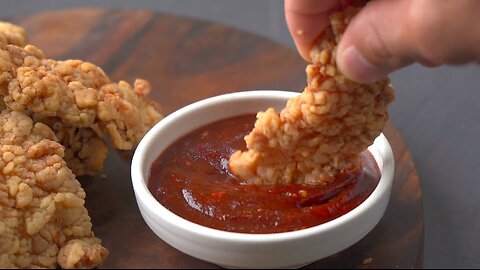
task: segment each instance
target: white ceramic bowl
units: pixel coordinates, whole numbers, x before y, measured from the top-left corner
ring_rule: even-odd
[[[160,238],[177,249],[192,256],[222,266],[232,268],[290,268],[299,267],[314,262],[347,248],[361,239],[374,228],[384,214],[390,196],[394,170],[394,162],[391,147],[383,134],[378,137],[369,149],[378,163],[382,176],[374,192],[360,205],[346,214],[329,222],[313,227],[297,231],[271,234],[250,234],[221,231],[196,224],[174,214],[159,203],[148,190],[147,185],[151,166],[161,152],[178,138],[195,129],[212,122],[230,117],[259,111],[271,107],[279,110],[285,106],[287,100],[299,93],[282,91],[252,91],[227,94],[206,99],[187,106],[169,115],[149,131],[142,140],[137,148],[133,158],[131,172],[134,191],[141,214],[148,225]]]

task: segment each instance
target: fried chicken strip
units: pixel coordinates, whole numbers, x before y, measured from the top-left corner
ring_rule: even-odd
[[[87,62],[76,60],[58,61],[50,59],[45,59],[44,52],[32,45],[21,47],[11,44],[7,44],[2,47],[0,43],[0,95],[9,110],[25,112],[35,120],[49,125],[56,133],[60,141],[67,149],[65,159],[77,176],[86,174],[91,175],[97,174],[101,170],[108,151],[103,139],[107,134],[115,148],[122,150],[133,150],[146,132],[163,117],[158,111],[158,106],[146,97],[152,88],[146,80],[136,80],[133,87],[126,82],[112,83],[106,74],[99,67]]]
[[[244,152],[238,151],[232,155],[229,161],[229,169],[241,179],[251,184],[291,184],[296,183],[319,184],[326,183],[339,173],[346,170],[356,170],[360,165],[360,153],[365,150],[381,132],[388,118],[387,105],[394,100],[394,93],[388,79],[369,84],[358,84],[344,77],[336,67],[336,48],[346,27],[358,10],[351,7],[331,15],[331,24],[311,51],[312,64],[306,67],[308,85],[300,95],[288,101],[286,107],[279,113],[272,108],[258,113],[254,129],[245,138],[248,150]]]
[[[7,23],[0,23],[0,218],[0,268],[53,268],[59,265],[63,268],[95,268],[104,261],[109,252],[93,234],[89,215],[84,205],[86,195],[74,175],[95,174],[101,170],[108,151],[104,138],[108,137],[115,148],[122,150],[134,149],[148,129],[162,118],[155,103],[146,97],[152,88],[146,80],[136,80],[133,86],[123,81],[114,84],[100,68],[90,63],[78,60],[58,61],[46,58],[41,50],[32,45],[26,45],[25,31],[20,27]]]
[[[0,268],[55,268],[57,264],[64,268],[93,268],[102,263],[109,252],[102,246],[99,239],[94,237],[89,215],[84,205],[86,194],[63,159],[64,153],[64,147],[58,143],[54,132],[46,125],[42,123],[34,123],[30,117],[20,112],[11,112],[4,110],[0,115]]]

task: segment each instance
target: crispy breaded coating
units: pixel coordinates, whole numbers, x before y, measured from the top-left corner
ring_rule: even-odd
[[[84,205],[86,194],[63,159],[64,153],[64,147],[58,143],[54,132],[46,125],[42,123],[36,123],[25,113],[4,111],[0,115],[0,268],[55,268],[58,264],[65,268],[90,268],[95,267],[102,263],[108,254],[107,250],[101,246],[100,240],[94,237],[89,215]]]
[[[9,44],[4,50],[0,50],[0,92],[6,107],[10,110],[26,112],[36,121],[42,122],[48,125],[54,130],[67,151],[65,159],[76,175],[95,175],[101,170],[108,151],[103,139],[107,134],[115,148],[122,150],[133,150],[146,132],[163,117],[158,111],[158,106],[146,97],[152,88],[146,80],[137,79],[133,87],[126,82],[113,83],[99,67],[87,62],[77,60],[57,61],[44,58],[44,52],[30,44],[23,48]]]
[[[300,95],[288,101],[286,107],[279,113],[271,108],[258,114],[254,129],[245,138],[248,150],[244,152],[238,151],[231,156],[229,163],[230,170],[236,175],[250,184],[288,184],[297,183],[320,184],[325,183],[344,170],[354,170],[360,166],[360,153],[365,150],[381,132],[388,118],[387,105],[394,100],[394,93],[388,79],[369,84],[361,84],[351,81],[342,75],[336,66],[336,48],[343,32],[357,10],[351,7],[341,12],[337,12],[331,15],[331,27],[327,29],[311,51],[312,64],[306,68],[308,85]]]
[[[55,132],[60,143],[65,146],[65,159],[67,162],[69,168],[77,175],[95,175],[102,170],[104,161],[108,154],[108,147],[99,135],[95,131],[90,128],[83,128],[65,127],[61,125],[57,125],[53,124]]]
[[[65,269],[76,269],[80,268],[85,269],[91,269],[96,267],[103,263],[103,262],[108,255],[108,251],[104,248],[96,238],[86,238],[84,239],[78,239],[70,240],[66,245],[61,248],[57,257],[58,264]]]
[[[104,140],[109,137],[113,146],[123,152],[134,149],[146,132],[162,118],[157,105],[146,97],[152,88],[146,80],[136,80],[133,87],[124,81],[113,83],[100,67],[80,60],[57,61],[45,58],[44,52],[32,45],[26,45],[26,35],[22,28],[6,23],[0,23],[0,257],[0,268],[95,268],[103,262],[108,254],[98,238],[94,237],[89,215],[84,205],[86,195],[74,175],[93,175],[101,171],[108,149]]]
[[[24,29],[16,25],[6,22],[0,21],[0,48],[2,48],[8,44],[11,44],[23,47],[27,44],[27,37],[26,33]]]
[[[154,103],[146,98],[151,89],[150,84],[145,80],[137,79],[133,87],[125,81],[104,85],[99,91],[98,97],[97,116],[100,127],[107,132],[114,146],[121,150],[131,150],[138,144],[145,133],[163,117],[158,111],[158,106]]]

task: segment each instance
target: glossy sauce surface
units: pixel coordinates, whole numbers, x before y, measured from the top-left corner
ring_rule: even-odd
[[[373,192],[380,178],[380,172],[372,155],[367,150],[362,155],[362,170],[340,174],[329,185],[281,185],[273,186],[247,185],[228,172],[228,160],[231,154],[237,150],[245,150],[244,136],[250,132],[255,121],[255,114],[250,114],[231,118],[212,123],[198,129],[182,137],[167,148],[152,165],[148,188],[157,200],[168,209],[187,220],[209,227],[227,231],[247,233],[274,233],[298,230],[328,222],[350,211],[360,204]]]

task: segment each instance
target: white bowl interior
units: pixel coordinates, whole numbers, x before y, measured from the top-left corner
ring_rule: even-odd
[[[282,91],[251,91],[223,95],[200,101],[185,107],[169,115],[147,133],[137,148],[132,163],[132,182],[142,216],[153,231],[166,242],[189,255],[221,265],[232,267],[293,267],[303,265],[333,254],[351,245],[361,239],[377,224],[384,212],[388,202],[393,178],[394,166],[393,156],[389,143],[382,133],[369,148],[381,169],[382,177],[377,187],[370,197],[360,205],[348,213],[327,223],[299,231],[271,234],[254,234],[234,233],[213,229],[193,223],[178,216],[161,205],[148,190],[147,185],[152,163],[158,158],[159,154],[178,138],[206,124],[238,115],[253,113],[272,107],[278,111],[285,107],[286,101],[299,93]],[[317,246],[308,250],[307,246]]]

